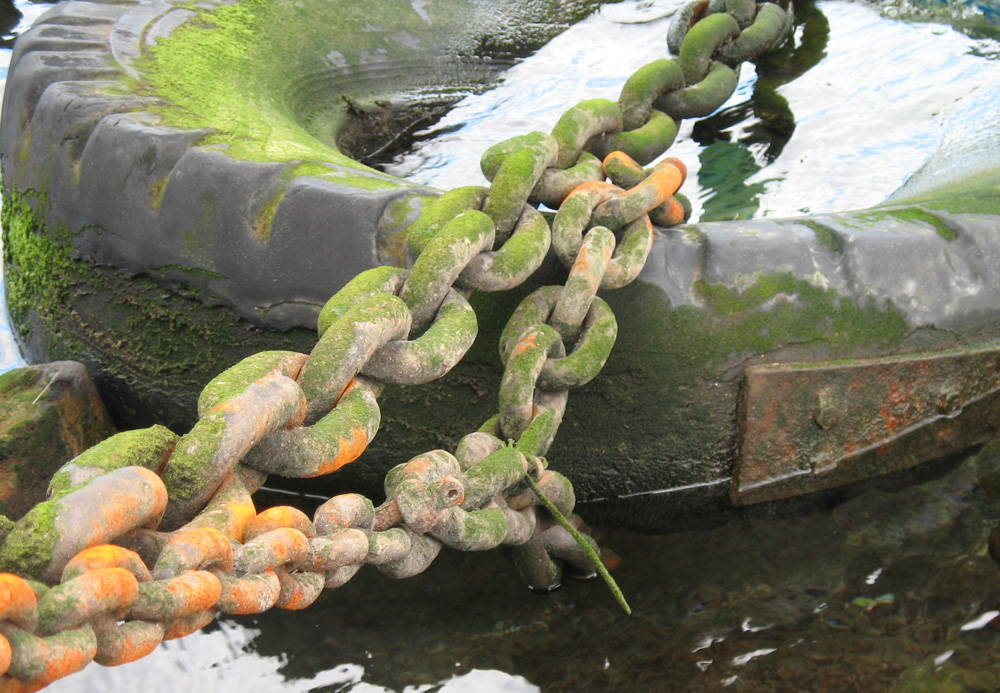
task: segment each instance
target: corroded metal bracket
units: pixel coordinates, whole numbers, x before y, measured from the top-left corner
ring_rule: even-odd
[[[942,354],[858,360],[831,364],[786,364],[748,367],[740,416],[740,442],[730,495],[734,504],[743,505],[786,498],[895,471],[962,450],[996,437],[1000,431],[1000,347]]]

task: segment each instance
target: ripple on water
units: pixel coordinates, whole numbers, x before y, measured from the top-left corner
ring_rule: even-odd
[[[794,80],[777,85],[777,94],[787,100],[796,131],[777,156],[771,157],[755,132],[762,120],[752,113],[709,131],[708,141],[691,140],[693,125],[686,121],[670,154],[688,162],[690,177],[683,191],[693,199],[696,217],[724,218],[735,209],[743,216],[779,216],[858,209],[882,202],[935,152],[948,130],[948,118],[980,96],[982,86],[1000,82],[1000,64],[981,55],[982,42],[940,24],[913,24],[883,18],[875,7],[826,1],[816,5],[818,12],[800,12],[797,43],[828,35],[821,43],[822,59]],[[600,13],[571,27],[531,57],[507,71],[495,89],[463,100],[427,134],[446,133],[426,140],[388,166],[388,172],[441,188],[484,183],[477,161],[486,147],[507,137],[533,130],[549,131],[566,108],[586,98],[615,98],[626,78],[641,65],[666,55],[664,34],[678,2],[627,2],[605,6]],[[733,162],[734,154],[719,158],[704,152],[716,143],[742,150],[748,163],[739,187],[731,182],[722,190],[712,184],[716,161]],[[725,114],[746,111],[759,81],[752,65],[744,65],[738,89],[713,120],[726,120]],[[802,51],[801,61],[811,60],[811,51]]]

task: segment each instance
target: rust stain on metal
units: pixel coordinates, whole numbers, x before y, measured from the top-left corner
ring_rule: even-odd
[[[791,497],[903,469],[934,458],[954,453],[996,437],[1000,429],[1000,347],[926,356],[907,356],[822,364],[786,364],[748,367],[740,414],[740,444],[730,497],[737,506]]]

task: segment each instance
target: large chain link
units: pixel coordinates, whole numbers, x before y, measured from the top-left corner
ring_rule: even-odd
[[[654,240],[652,220],[667,226],[685,220],[691,208],[678,193],[686,168],[673,158],[643,169],[672,145],[680,118],[708,115],[728,99],[737,84],[733,66],[782,42],[792,26],[791,8],[745,0],[697,2],[677,14],[668,41],[677,58],[649,63],[628,79],[617,103],[601,99],[582,102],[565,113],[550,134],[538,132],[501,142],[484,153],[481,166],[491,186],[453,189],[431,202],[408,231],[411,268],[380,267],[358,275],[327,302],[318,319],[319,340],[310,355],[270,351],[253,355],[219,375],[201,392],[196,426],[181,438],[161,426],[118,434],[67,463],[53,478],[49,497],[14,526],[0,551],[0,561],[22,575],[0,574],[0,670],[3,690],[35,690],[94,661],[110,666],[142,658],[164,640],[183,636],[210,623],[218,613],[239,614],[307,607],[324,589],[342,586],[366,563],[397,579],[423,572],[445,544],[467,552],[510,546],[518,569],[532,588],[550,589],[560,583],[564,564],[583,574],[595,569],[584,547],[540,505],[535,488],[579,529],[572,484],[544,460],[564,414],[569,391],[599,374],[618,335],[615,316],[596,292],[625,286],[641,272]],[[450,452],[431,450],[390,471],[385,480],[386,501],[379,507],[358,493],[335,496],[319,507],[312,518],[289,506],[256,511],[251,496],[271,473],[300,478],[328,474],[359,457],[380,427],[378,396],[385,384],[415,385],[439,378],[459,362],[476,338],[478,321],[467,299],[471,291],[502,291],[520,285],[539,268],[551,246],[569,272],[565,285],[540,287],[517,307],[501,335],[500,350],[505,367],[497,414]],[[550,227],[537,204],[558,209]]]

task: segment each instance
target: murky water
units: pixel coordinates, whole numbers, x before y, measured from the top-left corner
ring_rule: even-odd
[[[205,631],[164,645],[142,661],[111,670],[96,666],[50,687],[54,691],[150,690],[336,691],[737,690],[999,690],[1000,674],[1000,570],[987,553],[987,537],[1000,518],[1000,503],[984,491],[998,485],[988,477],[1000,468],[1000,448],[935,471],[922,480],[896,478],[887,490],[875,489],[788,517],[755,508],[704,530],[660,536],[598,531],[601,541],[623,556],[616,577],[636,613],[625,617],[599,582],[574,583],[545,596],[528,593],[501,552],[467,556],[446,550],[426,574],[397,583],[370,568],[305,611],[222,619]],[[685,188],[699,217],[716,219],[858,208],[881,202],[937,149],[952,116],[961,117],[987,86],[1000,84],[999,44],[988,38],[972,38],[942,25],[897,23],[865,5],[827,2],[800,8],[792,73],[773,65],[744,69],[737,94],[714,117],[684,127],[671,154],[687,161],[692,174]],[[615,97],[623,81],[638,65],[663,56],[667,18],[681,3],[655,0],[608,6],[508,72],[496,88],[464,101],[434,128],[442,133],[393,163],[393,172],[441,187],[479,183],[478,156],[492,142],[536,129],[549,130],[563,110],[584,98]],[[18,361],[6,324],[0,327],[0,370]],[[18,3],[28,19],[37,17],[46,6]],[[747,100],[755,93],[770,105],[757,108]]]

